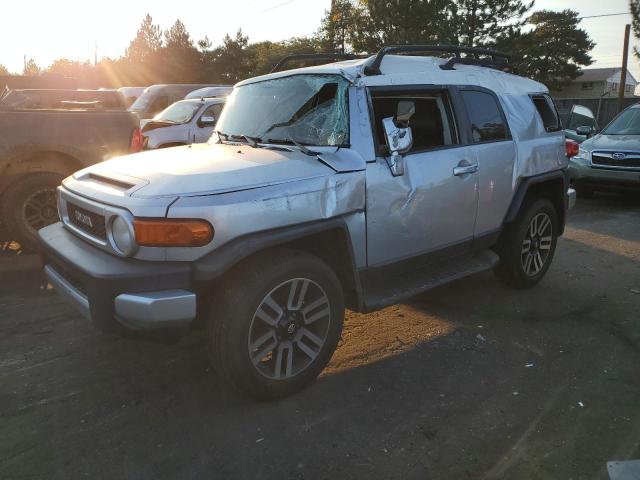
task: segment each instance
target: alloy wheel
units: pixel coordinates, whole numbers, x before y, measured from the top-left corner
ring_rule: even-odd
[[[531,219],[522,244],[521,255],[521,260],[524,271],[528,276],[535,276],[542,270],[548,259],[551,250],[553,235],[553,227],[551,219],[547,213],[538,213]]]
[[[270,379],[281,380],[292,378],[310,366],[320,353],[329,333],[331,320],[331,306],[326,292],[314,281],[304,278],[295,278],[284,282],[277,286],[264,297],[253,316],[249,329],[248,342],[248,352],[251,363],[260,374]]]
[[[32,229],[36,231],[55,222],[58,217],[56,201],[56,194],[54,189],[44,189],[32,193],[25,201],[22,211],[23,222]]]

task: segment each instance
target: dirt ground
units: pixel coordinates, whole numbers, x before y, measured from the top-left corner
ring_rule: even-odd
[[[298,395],[272,403],[257,403],[226,388],[208,367],[203,335],[194,333],[171,345],[108,337],[97,332],[50,291],[39,289],[32,273],[1,274],[0,311],[0,479],[42,478],[47,479],[107,478],[130,479],[242,478],[575,479],[607,478],[606,461],[640,458],[640,199],[601,195],[578,203],[546,279],[531,291],[511,291],[487,272],[429,292],[408,303],[368,315],[348,314],[341,345],[324,376]]]

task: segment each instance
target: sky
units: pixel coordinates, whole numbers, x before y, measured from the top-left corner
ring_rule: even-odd
[[[33,0],[29,2],[5,1],[0,12],[0,63],[13,72],[22,72],[24,55],[35,60],[38,65],[47,66],[57,58],[65,57],[76,60],[93,60],[96,43],[99,59],[103,56],[117,57],[123,54],[146,13],[151,13],[155,23],[166,29],[179,17],[196,40],[207,35],[214,45],[219,44],[226,33],[234,34],[239,27],[253,41],[271,40],[278,41],[297,36],[312,35],[319,27],[320,21],[331,0],[236,0],[232,2],[217,0],[159,0],[111,0],[99,2],[72,0]],[[589,19],[584,19],[581,25],[597,44],[591,55],[597,60],[592,67],[617,67],[621,62],[624,25],[632,20],[628,15]],[[533,10],[548,9],[559,10],[569,8],[576,10],[583,16],[628,12],[628,0],[537,0]],[[630,71],[640,81],[640,62],[630,55]],[[632,38],[631,45],[640,45],[640,41]]]

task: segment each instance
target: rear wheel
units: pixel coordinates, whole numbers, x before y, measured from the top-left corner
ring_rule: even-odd
[[[223,378],[254,397],[265,399],[289,395],[301,389],[315,378],[327,364],[336,348],[341,333],[344,314],[344,299],[340,283],[334,272],[321,260],[307,253],[291,250],[277,250],[246,262],[225,280],[223,290],[218,297],[218,305],[214,305],[208,325],[210,336],[210,355],[213,366]]]
[[[42,172],[30,174],[23,177],[6,189],[3,195],[2,210],[2,220],[9,237],[19,243],[23,250],[32,251],[37,248],[37,231],[42,228],[58,220],[56,196],[56,189],[64,177],[56,173]]]
[[[529,288],[537,284],[547,272],[553,258],[557,242],[558,226],[557,213],[552,203],[547,199],[539,198],[529,202],[521,212],[517,220],[506,229],[499,243],[500,262],[495,270],[496,275],[507,284],[516,288]]]

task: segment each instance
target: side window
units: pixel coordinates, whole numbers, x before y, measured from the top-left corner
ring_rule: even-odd
[[[574,105],[574,106],[570,114],[569,120],[567,123],[567,129],[575,131],[577,127],[584,126],[588,126],[597,129],[597,123],[595,120],[593,112],[588,108],[581,105]]]
[[[553,132],[561,130],[561,123],[554,105],[551,99],[548,95],[532,95],[531,98],[542,120],[544,127],[547,132]]]
[[[467,110],[471,124],[472,134],[472,138],[475,143],[491,141],[499,141],[509,138],[508,130],[500,109],[494,96],[485,92],[470,90],[462,90],[461,94]]]
[[[198,122],[208,121],[208,117],[209,118],[213,117],[217,123],[217,121],[223,108],[223,104],[215,104],[206,108],[200,117]]]
[[[168,107],[168,96],[157,96],[153,101],[149,108],[149,112],[151,115],[155,115],[163,110]]]
[[[384,151],[386,143],[382,119],[396,116],[399,101],[413,101],[415,106],[415,112],[409,121],[409,126],[412,130],[413,146],[409,153],[457,144],[457,138],[448,97],[445,92],[428,92],[420,94],[379,92],[373,94],[372,99],[378,151]]]

